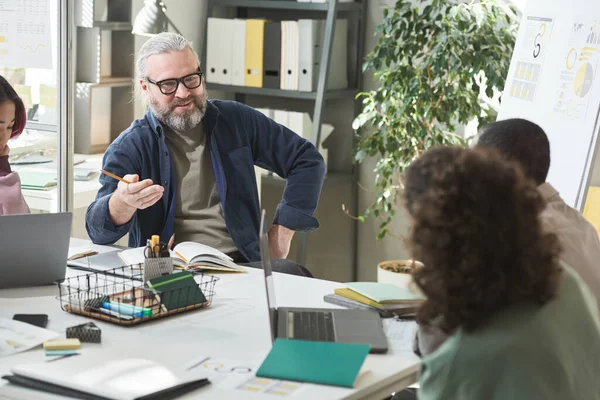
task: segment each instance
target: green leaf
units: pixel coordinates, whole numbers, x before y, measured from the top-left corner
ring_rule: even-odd
[[[351,124],[356,134],[354,160],[360,163],[370,156],[376,160],[374,192],[375,200],[363,213],[363,218],[374,217],[380,222],[378,237],[382,238],[387,235],[401,195],[400,176],[408,165],[428,148],[439,145],[465,145],[466,141],[455,133],[458,125],[476,119],[481,123],[494,120],[496,112],[481,101],[480,92],[484,89],[487,96],[492,97],[494,90],[503,91],[516,36],[518,21],[507,16],[502,0],[487,0],[483,2],[456,0],[398,0],[394,7],[385,11],[382,23],[376,28],[377,44],[364,59],[363,70],[373,74],[377,89],[358,95],[363,108]]]

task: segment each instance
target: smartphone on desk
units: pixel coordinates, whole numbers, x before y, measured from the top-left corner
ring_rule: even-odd
[[[43,328],[45,328],[47,324],[48,320],[48,315],[44,314],[15,314],[12,319],[19,321]]]

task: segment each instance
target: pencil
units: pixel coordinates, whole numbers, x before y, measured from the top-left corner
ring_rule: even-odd
[[[127,184],[131,184],[132,182],[126,180],[120,177],[105,170],[101,169],[101,172],[119,181],[123,182]]]

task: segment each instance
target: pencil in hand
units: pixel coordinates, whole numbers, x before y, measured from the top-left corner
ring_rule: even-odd
[[[113,178],[119,181],[123,182],[127,184],[129,184],[133,183],[120,177],[105,170],[101,169],[101,172],[108,176]]]

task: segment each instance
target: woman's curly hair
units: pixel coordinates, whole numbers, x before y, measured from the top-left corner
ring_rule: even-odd
[[[432,148],[412,164],[406,172],[404,196],[407,208],[413,219],[409,242],[414,257],[425,265],[414,273],[414,280],[427,298],[416,317],[420,324],[434,324],[448,334],[460,327],[470,332],[480,327],[497,312],[515,303],[532,302],[543,305],[555,296],[560,275],[560,268],[557,260],[561,249],[555,234],[543,232],[538,216],[545,206],[534,182],[527,179],[517,164],[506,162],[494,149],[472,149],[456,147]]]

